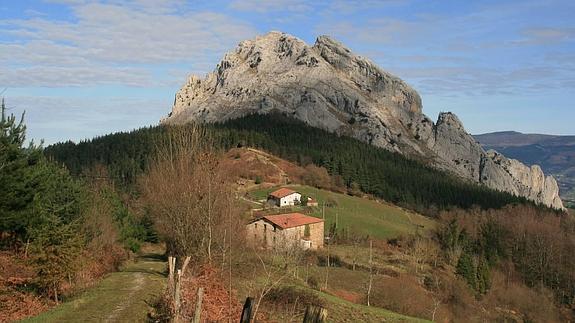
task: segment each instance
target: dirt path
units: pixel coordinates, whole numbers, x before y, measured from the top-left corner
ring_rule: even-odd
[[[165,263],[161,258],[158,250],[138,257],[135,262],[128,263],[122,271],[109,274],[98,284],[72,300],[38,316],[24,322],[145,322],[150,308],[150,303],[162,292],[165,285]]]

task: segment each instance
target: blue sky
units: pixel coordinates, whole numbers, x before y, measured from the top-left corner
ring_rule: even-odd
[[[128,130],[156,123],[170,111],[174,95],[190,73],[202,75],[212,70],[224,54],[243,40],[275,29],[290,33],[312,44],[318,35],[326,34],[338,39],[357,53],[371,59],[383,68],[404,79],[421,93],[426,114],[434,120],[440,111],[452,111],[459,115],[470,133],[512,130],[533,133],[574,134],[575,96],[575,1],[567,0],[530,1],[380,0],[289,1],[281,0],[204,1],[158,0],[95,1],[73,0],[20,1],[0,0],[0,89],[6,88],[4,95],[11,112],[20,114],[25,109],[29,138],[44,139],[47,144],[70,139],[75,141],[120,130]]]

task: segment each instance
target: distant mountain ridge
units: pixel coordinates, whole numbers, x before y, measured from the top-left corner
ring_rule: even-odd
[[[548,146],[575,146],[575,136],[565,135],[566,136],[558,135],[536,134],[526,134],[514,131],[501,131],[503,132],[498,132],[476,135],[473,136],[483,145],[490,146],[506,146],[504,147],[519,146],[534,145],[536,144]]]
[[[557,180],[559,184],[561,197],[572,206],[575,206],[575,136],[569,136],[538,134],[525,134],[513,131],[506,131],[475,135],[474,138],[486,149],[493,149],[511,158],[517,159],[528,165],[540,165],[545,172],[554,176]]]
[[[180,124],[192,121],[211,123],[217,123],[253,114],[266,114],[278,112],[302,121],[311,126],[358,139],[378,147],[407,156],[470,181],[482,184],[492,189],[508,192],[559,209],[563,208],[556,179],[544,174],[539,166],[528,167],[516,160],[511,160],[500,154],[485,151],[465,129],[461,121],[452,112],[441,113],[435,123],[424,114],[421,98],[416,90],[399,78],[385,71],[369,60],[356,54],[339,42],[327,36],[319,36],[312,46],[295,37],[281,32],[272,32],[240,43],[236,49],[227,53],[213,71],[202,78],[193,75],[176,94],[172,111],[162,122],[170,124]]]

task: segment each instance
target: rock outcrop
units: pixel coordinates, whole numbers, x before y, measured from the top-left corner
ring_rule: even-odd
[[[240,43],[236,50],[225,55],[214,71],[202,79],[192,75],[177,93],[172,111],[162,122],[171,123],[185,123],[193,120],[203,122],[218,122],[255,113],[283,112],[316,127],[341,134],[352,136],[368,143],[430,163],[436,167],[454,173],[463,178],[487,185],[492,188],[513,193],[556,208],[563,208],[556,181],[551,177],[545,177],[539,167],[528,167],[515,160],[510,160],[495,152],[486,152],[465,130],[462,124],[453,113],[441,113],[436,123],[423,114],[421,98],[416,91],[399,78],[384,71],[370,61],[354,54],[340,43],[326,36],[319,36],[314,45],[310,46],[298,38],[279,32],[271,32],[263,36]]]

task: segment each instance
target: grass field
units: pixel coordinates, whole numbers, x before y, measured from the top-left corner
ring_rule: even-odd
[[[393,238],[402,235],[407,235],[419,233],[425,235],[436,225],[434,221],[421,215],[390,205],[376,201],[318,189],[302,185],[288,185],[286,186],[318,201],[319,207],[313,207],[312,216],[322,217],[324,201],[327,205],[336,204],[331,207],[325,207],[326,231],[335,222],[340,229],[344,228],[356,234],[370,236],[381,239]],[[256,200],[265,199],[267,195],[278,187],[259,189],[249,192],[250,197]]]
[[[312,293],[322,300],[323,306],[328,312],[327,322],[430,322],[424,319],[402,314],[380,307],[363,305],[366,283],[369,277],[368,272],[358,270],[354,271],[341,267],[329,267],[328,292],[310,287],[305,281],[309,277],[314,277],[323,288],[326,267],[312,266],[299,266],[297,278],[289,274],[278,284],[278,288],[294,287],[302,291],[302,295]],[[248,296],[257,297],[259,289],[265,280],[265,273],[262,267],[258,263],[259,259],[252,254],[246,254],[243,263],[238,263],[234,270],[234,285],[239,292],[239,296],[241,300]],[[292,313],[286,313],[285,309],[279,308],[266,304],[260,309],[265,313],[267,318],[273,317],[272,322],[301,322],[301,317],[294,318]],[[265,252],[260,254],[268,265],[267,269],[271,271],[274,277],[286,274],[282,266],[274,267],[269,264],[270,254]],[[381,284],[376,283],[384,276],[377,276],[374,288],[382,288]],[[355,299],[342,298],[339,294],[352,295]],[[296,306],[293,302],[289,304],[289,310]]]
[[[364,305],[356,304],[347,301],[332,295],[320,292],[316,292],[327,302],[326,307],[328,311],[328,322],[431,322],[427,320],[403,315],[397,313],[373,306],[369,307]]]
[[[165,262],[160,259],[160,253],[152,252],[138,257],[137,261],[128,264],[119,272],[109,274],[96,286],[79,295],[75,298],[35,317],[22,321],[26,322],[146,322],[151,302],[160,295],[165,285]]]

